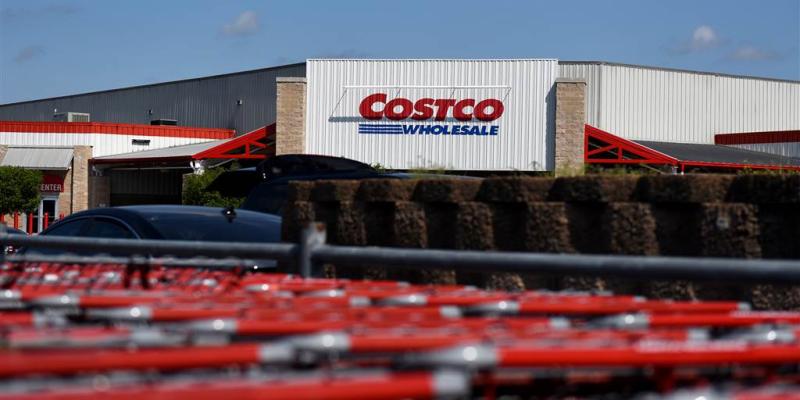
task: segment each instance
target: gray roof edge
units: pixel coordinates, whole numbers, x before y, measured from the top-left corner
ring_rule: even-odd
[[[82,96],[100,94],[135,89],[190,82],[241,75],[252,73],[263,72],[274,70],[304,66],[305,62],[294,63],[256,69],[239,71],[228,73],[219,74],[201,77],[190,78],[132,86],[116,88],[73,94],[58,96],[1,104],[0,107],[9,106],[38,102],[63,99]]]
[[[10,106],[30,103],[63,99],[75,97],[150,87],[219,78],[280,69],[297,67],[306,65],[305,61],[295,63],[249,70],[199,77],[183,79],[117,88],[36,99],[0,104],[0,107]],[[800,80],[795,80],[720,73],[683,69],[632,64],[604,61],[574,61],[550,59],[541,58],[543,59],[491,59],[500,61],[519,60],[557,60],[559,65],[563,64],[570,65],[603,65],[677,72],[724,77],[746,79],[754,79],[759,80],[800,84]],[[374,59],[377,60],[404,60],[402,59]],[[337,60],[335,59],[308,59],[311,60]],[[477,61],[490,59],[473,59]],[[455,60],[469,60],[467,59],[452,59]]]
[[[559,65],[601,65],[614,66],[655,70],[673,72],[678,72],[722,77],[746,79],[751,79],[769,81],[800,84],[800,80],[783,79],[777,78],[762,77],[746,75],[740,75],[703,71],[675,68],[650,66],[644,65],[602,61],[577,61],[559,60]]]
[[[636,143],[671,156],[671,157],[680,158],[664,149],[659,150],[651,147],[653,145],[657,146],[661,144],[666,145],[676,145],[698,147],[712,147],[716,149],[724,149],[737,154],[752,154],[755,156],[769,157],[779,161],[785,161],[785,163],[773,164],[766,164],[752,163],[756,165],[775,165],[800,166],[800,158],[780,155],[781,154],[770,153],[737,147],[730,145],[723,145],[704,143],[689,143],[669,142],[645,140],[639,140],[633,139],[632,142]],[[697,160],[683,159],[680,161],[705,161],[703,160]],[[740,160],[733,163],[747,163],[749,162]]]
[[[146,157],[133,157],[136,156],[146,156],[156,152],[166,152],[173,151],[195,147],[199,147],[210,146],[207,148],[212,148],[236,138],[229,138],[227,139],[213,140],[201,142],[184,144],[172,146],[153,149],[147,149],[130,152],[105,155],[106,156],[93,157],[94,160],[109,160],[131,158],[148,158]],[[186,156],[186,154],[179,154],[172,156],[165,156],[168,157],[177,157]],[[202,152],[206,150],[198,150]]]

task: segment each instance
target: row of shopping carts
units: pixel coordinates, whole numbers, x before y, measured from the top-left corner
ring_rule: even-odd
[[[134,280],[130,274],[144,273],[123,265],[96,264],[4,263],[0,272],[0,398],[51,399],[197,399],[216,398],[322,399],[487,398],[800,399],[800,312],[752,311],[742,302],[679,302],[600,293],[564,292],[501,292],[456,285],[416,285],[400,282],[300,278],[292,275],[234,270],[153,267]]]

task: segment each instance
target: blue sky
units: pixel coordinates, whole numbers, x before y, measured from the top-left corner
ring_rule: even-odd
[[[0,104],[4,103],[224,73],[297,62],[316,57],[413,58],[556,58],[564,60],[598,60],[800,80],[800,0],[747,1],[743,0],[673,1],[619,0],[521,1],[500,0],[308,1],[166,0],[113,1],[95,0],[0,0]]]

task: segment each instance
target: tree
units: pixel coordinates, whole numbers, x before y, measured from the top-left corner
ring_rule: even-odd
[[[200,175],[191,175],[186,178],[184,182],[182,197],[182,203],[188,205],[198,205],[216,207],[238,207],[243,203],[243,198],[224,197],[219,192],[206,190],[207,186],[211,184],[221,173],[225,172],[225,168],[212,168],[206,170]]]
[[[4,166],[0,168],[0,214],[9,214],[15,211],[31,212],[38,208],[41,199],[40,190],[40,185],[42,181],[42,171],[25,169],[24,168]]]

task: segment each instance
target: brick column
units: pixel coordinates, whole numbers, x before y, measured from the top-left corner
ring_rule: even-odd
[[[72,177],[73,173],[72,168],[65,173],[63,188],[65,190],[59,194],[58,201],[58,213],[68,217],[72,212],[73,187],[72,184],[73,180]]]
[[[584,170],[584,141],[585,109],[585,94],[586,84],[585,80],[560,78],[556,82],[556,116],[555,139],[555,176],[574,175],[582,175]]]
[[[278,77],[276,81],[277,83],[277,105],[276,128],[276,155],[287,154],[297,154],[304,153],[305,147],[306,79],[301,77]]]
[[[8,146],[6,145],[0,145],[0,160],[1,162],[4,158],[8,150]]]
[[[81,211],[89,208],[89,161],[92,157],[92,146],[74,146],[74,152],[71,173],[72,171],[72,201],[70,213]]]

